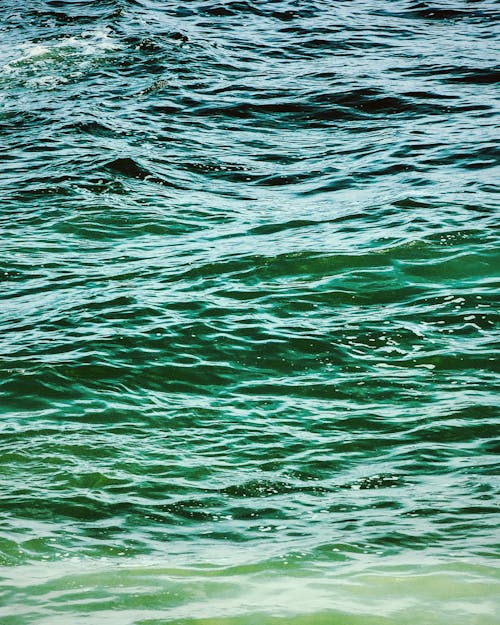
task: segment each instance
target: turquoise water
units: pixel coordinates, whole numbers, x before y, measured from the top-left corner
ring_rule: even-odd
[[[159,0],[33,1],[0,3],[0,356],[0,623],[8,625],[491,625],[498,623],[498,267],[498,9],[493,2],[454,2],[284,0],[163,2]]]

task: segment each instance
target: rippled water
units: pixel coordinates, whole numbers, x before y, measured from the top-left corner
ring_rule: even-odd
[[[30,1],[3,0],[0,4],[0,242],[0,402],[1,425],[0,618],[3,625],[491,625],[498,622],[498,433],[495,344],[498,315],[497,145],[498,4],[485,1],[190,0],[182,3],[156,0]]]

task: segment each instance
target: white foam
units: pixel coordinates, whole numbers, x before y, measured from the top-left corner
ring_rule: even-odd
[[[120,45],[113,39],[110,28],[105,27],[82,32],[80,36],[74,37],[68,37],[43,43],[26,42],[18,47],[16,55],[1,66],[1,72],[5,75],[27,80],[26,84],[30,86],[45,87],[51,88],[60,84],[67,82],[69,77],[74,77],[79,75],[88,68],[91,60],[112,51],[120,49]]]

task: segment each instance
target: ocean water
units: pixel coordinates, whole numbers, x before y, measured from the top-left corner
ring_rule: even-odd
[[[492,625],[499,620],[498,411],[498,149],[499,5],[492,1],[418,0],[88,0],[0,0],[0,623],[10,625]]]

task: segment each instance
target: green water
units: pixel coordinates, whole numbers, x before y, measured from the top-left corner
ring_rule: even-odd
[[[189,567],[176,566],[177,555],[119,564],[106,559],[88,564],[78,560],[17,568],[8,583],[11,609],[17,615],[5,618],[2,622],[11,625],[33,621],[42,624],[117,622],[124,623],[157,624],[164,623],[207,625],[256,625],[260,623],[268,625],[399,624],[427,623],[431,625],[449,622],[476,624],[494,623],[498,592],[498,572],[490,565],[465,563],[397,559],[383,563],[378,559],[364,558],[362,563],[343,565],[342,558],[322,557],[321,562],[299,561],[299,555],[263,560],[240,549],[200,545],[200,556],[213,558]]]
[[[454,2],[284,0],[163,2],[159,0],[5,1],[0,6],[0,625],[493,625],[498,622],[498,219],[497,72],[496,10],[492,2]]]

